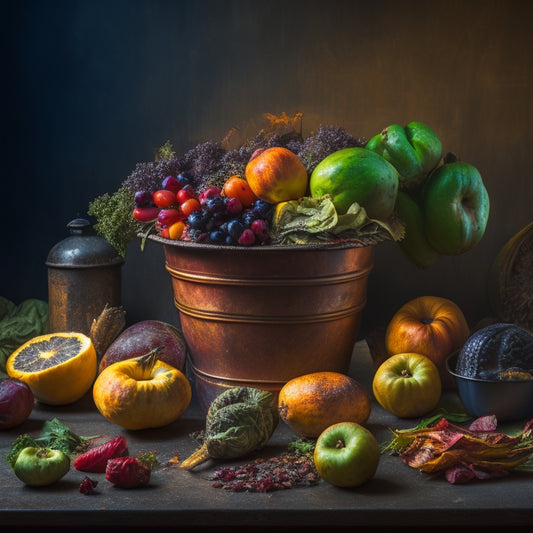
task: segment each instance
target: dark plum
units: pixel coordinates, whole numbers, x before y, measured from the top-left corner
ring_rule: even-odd
[[[168,176],[163,180],[162,184],[162,188],[173,192],[176,193],[180,190],[182,186],[180,184],[174,176]]]
[[[153,196],[152,192],[146,191],[137,191],[134,196],[134,202],[137,207],[148,207],[154,205],[153,200]]]

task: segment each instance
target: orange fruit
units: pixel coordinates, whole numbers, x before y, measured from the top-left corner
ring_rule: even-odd
[[[242,205],[245,207],[251,206],[257,199],[257,197],[252,190],[248,182],[239,175],[234,175],[227,179],[222,188],[222,194],[229,198],[236,198],[241,201]]]
[[[469,326],[461,309],[451,300],[435,296],[427,295],[415,298],[402,305],[395,313],[386,328],[385,337],[386,348],[389,355],[412,352],[424,355],[430,359],[438,368],[443,387],[447,389],[455,387],[455,381],[446,368],[446,359],[455,351],[461,348],[466,341],[470,334]]]
[[[72,403],[80,399],[90,388],[96,376],[97,370],[97,355],[91,339],[82,333],[74,332],[59,332],[35,337],[26,342],[10,355],[6,363],[6,370],[9,376],[24,382],[30,387],[36,399],[41,402],[52,405],[64,405]]]
[[[342,373],[323,371],[304,375],[288,381],[281,389],[278,398],[278,409],[281,419],[286,423],[300,436],[306,438],[317,438],[327,427],[340,422],[354,422],[363,425],[368,419],[371,412],[371,403],[370,396],[358,381]]]
[[[296,200],[304,196],[308,188],[309,179],[306,168],[296,154],[284,147],[274,147],[264,150],[256,150],[247,164],[245,170],[245,177],[255,195],[268,203],[275,204],[283,201]]]

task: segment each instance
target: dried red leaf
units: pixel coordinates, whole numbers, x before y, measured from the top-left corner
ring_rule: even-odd
[[[85,472],[98,473],[104,473],[106,470],[106,466],[109,459],[128,455],[128,449],[126,440],[124,436],[118,436],[106,442],[92,448],[76,458],[73,465],[75,469]]]
[[[105,478],[116,486],[123,488],[134,488],[146,485],[150,482],[151,470],[148,466],[138,459],[134,457],[118,457],[108,460],[105,472]]]
[[[487,433],[489,432],[496,431],[497,427],[497,419],[495,415],[485,415],[474,420],[470,425],[468,429],[473,432],[483,432]]]
[[[417,429],[412,432],[413,440],[399,456],[407,464],[427,473],[435,473],[444,472],[446,479],[451,483],[464,483],[474,479],[488,479],[507,475],[515,468],[526,462],[533,453],[533,443],[532,436],[533,420],[528,422],[522,434],[514,437],[496,431],[496,417],[488,416],[476,420],[468,429],[441,421],[433,427]]]

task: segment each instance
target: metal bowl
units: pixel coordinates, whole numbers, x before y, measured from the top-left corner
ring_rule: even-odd
[[[447,370],[455,379],[459,398],[468,412],[474,416],[495,415],[499,421],[515,420],[533,417],[533,379],[508,381],[496,380],[487,380],[462,376],[455,372],[457,359],[459,352],[454,352],[446,361]]]

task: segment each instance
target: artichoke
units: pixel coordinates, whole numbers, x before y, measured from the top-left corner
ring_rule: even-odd
[[[274,396],[270,392],[250,387],[233,387],[226,390],[214,399],[209,408],[206,417],[205,437],[202,446],[181,464],[181,468],[190,469],[210,459],[227,459],[240,457],[262,448],[267,444],[275,429],[279,420],[274,404]]]

